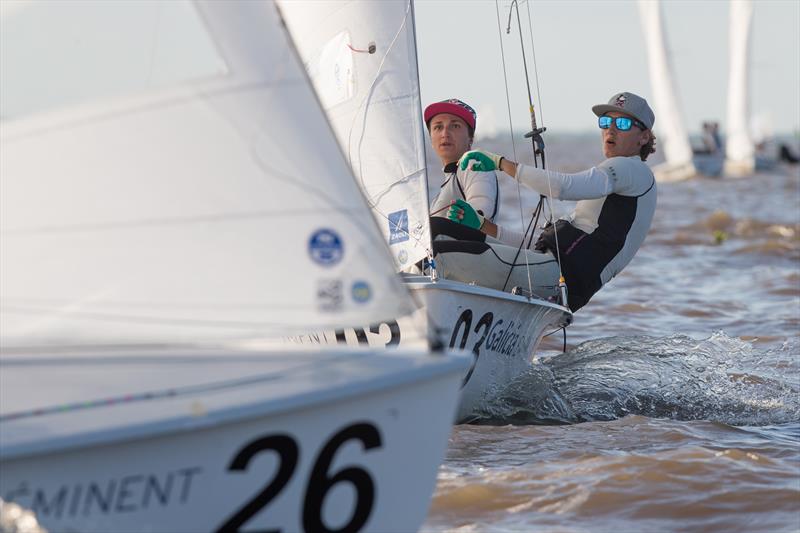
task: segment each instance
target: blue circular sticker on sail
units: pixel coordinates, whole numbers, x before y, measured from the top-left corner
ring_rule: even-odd
[[[371,289],[369,285],[366,281],[357,281],[353,283],[351,292],[354,301],[358,303],[365,303],[371,299]]]
[[[342,240],[336,232],[330,229],[319,229],[310,236],[308,247],[311,258],[317,263],[323,266],[332,266],[338,263],[343,257],[344,251]]]

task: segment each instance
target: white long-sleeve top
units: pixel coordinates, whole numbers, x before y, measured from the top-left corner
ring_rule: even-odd
[[[560,253],[563,271],[571,290],[578,299],[585,299],[577,307],[581,306],[604,284],[619,273],[631,260],[643,242],[650,227],[655,210],[657,193],[654,176],[649,168],[638,156],[611,158],[583,172],[568,174],[539,169],[521,164],[517,166],[516,176],[520,183],[545,195],[564,200],[578,200],[574,212],[558,226],[558,249]],[[498,224],[498,240],[513,246],[519,246],[523,237],[521,232],[505,229]],[[548,249],[555,255],[554,245]]]
[[[446,217],[448,208],[456,199],[463,199],[488,220],[493,221],[498,211],[499,193],[497,176],[494,171],[480,172],[469,169],[463,170],[459,169],[457,163],[451,163],[444,168],[445,180],[431,205],[431,214],[435,216]]]

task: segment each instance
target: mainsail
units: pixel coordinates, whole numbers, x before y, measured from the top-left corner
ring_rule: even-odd
[[[106,17],[82,17],[71,3],[30,4],[10,14],[3,33],[3,119],[0,124],[0,319],[3,345],[193,343],[268,336],[362,324],[403,315],[413,310],[412,300],[395,275],[390,255],[285,31],[265,27],[241,14],[247,10],[215,9],[215,2],[200,3],[199,13],[187,2],[110,4]],[[73,77],[59,84],[71,87],[75,101],[86,92],[83,105],[15,101],[6,90],[6,83],[35,88],[54,75]],[[69,46],[97,49],[128,68],[126,85],[112,86],[108,69],[79,62]],[[48,47],[17,46],[44,15],[48,16]],[[191,47],[191,57],[210,53],[197,72],[182,72],[185,40],[205,40],[205,46]],[[418,161],[400,170],[413,178],[424,173]],[[418,113],[396,112],[396,120],[414,120]],[[146,50],[143,63],[125,54]],[[169,72],[162,84],[151,83],[158,72]],[[384,121],[393,102],[384,102],[380,115]],[[381,82],[369,96],[379,101]],[[363,143],[368,129],[353,138]],[[373,160],[365,157],[362,166],[368,170]]]
[[[727,130],[725,174],[735,176],[752,174],[755,168],[755,148],[749,132],[749,71],[750,35],[753,7],[751,0],[731,0],[730,5],[729,32],[729,69],[727,115]]]
[[[663,146],[666,162],[653,169],[658,179],[671,180],[688,178],[696,174],[692,160],[693,154],[687,131],[684,122],[666,39],[662,17],[660,0],[639,0],[638,6],[644,35],[647,47],[648,66],[657,118],[655,127],[659,138],[659,144]]]
[[[421,112],[412,1],[406,0],[368,1],[327,0],[319,2],[280,1],[281,10],[346,156],[391,249],[399,270],[428,255],[430,246],[424,128]]]

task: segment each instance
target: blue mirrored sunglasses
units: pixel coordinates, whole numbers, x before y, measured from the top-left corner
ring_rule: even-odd
[[[638,120],[628,117],[620,117],[600,116],[598,122],[599,128],[608,130],[613,122],[618,130],[623,131],[629,131],[633,125],[636,125],[639,129],[644,130],[646,129],[645,125]]]

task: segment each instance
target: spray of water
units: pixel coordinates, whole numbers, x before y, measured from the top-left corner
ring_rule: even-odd
[[[705,420],[734,425],[760,426],[797,422],[800,418],[800,367],[793,354],[798,353],[798,340],[788,341],[778,348],[760,351],[749,343],[719,332],[701,341],[682,335],[664,337],[620,336],[587,341],[566,353],[545,358],[496,394],[485,407],[481,422],[493,424],[539,424],[610,420],[632,415],[679,420]]]

